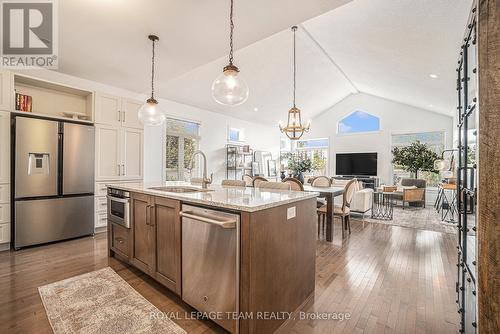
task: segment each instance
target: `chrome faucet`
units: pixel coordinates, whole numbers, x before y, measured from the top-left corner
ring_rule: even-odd
[[[212,173],[210,178],[207,177],[207,159],[205,154],[200,150],[196,150],[193,154],[192,156],[189,164],[189,168],[190,172],[191,172],[194,166],[194,157],[198,154],[202,155],[203,161],[203,172],[202,187],[203,189],[207,189],[208,185],[212,183]]]

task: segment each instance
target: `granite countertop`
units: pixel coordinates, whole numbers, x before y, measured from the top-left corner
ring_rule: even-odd
[[[273,207],[317,197],[320,194],[316,192],[309,192],[263,189],[248,187],[239,187],[215,185],[209,185],[207,189],[199,192],[179,193],[150,189],[151,187],[172,186],[184,186],[200,188],[201,190],[201,185],[193,185],[187,182],[168,182],[164,183],[134,183],[106,184],[110,187],[127,191],[140,193],[179,200],[187,203],[200,204],[241,211],[252,212],[258,211]]]

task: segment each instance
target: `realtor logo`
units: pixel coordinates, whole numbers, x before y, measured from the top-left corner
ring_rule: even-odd
[[[33,0],[29,1],[11,0],[1,0],[1,14],[2,22],[1,26],[2,30],[1,34],[2,40],[1,67],[21,69],[32,68],[44,68],[57,69],[57,3],[53,0]]]

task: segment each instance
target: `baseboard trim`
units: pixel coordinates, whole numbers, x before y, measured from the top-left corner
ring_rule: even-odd
[[[8,243],[0,244],[0,252],[3,251],[11,250],[10,249],[10,242]]]

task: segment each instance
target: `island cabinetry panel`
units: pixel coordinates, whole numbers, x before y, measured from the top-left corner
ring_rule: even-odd
[[[315,215],[316,209],[316,199],[309,199],[251,213],[241,212],[240,295],[240,312],[251,312],[255,315],[259,312],[271,312],[276,315],[286,312],[295,312],[314,295],[315,283],[316,233]],[[241,319],[239,333],[273,333],[286,322],[282,319],[255,319]]]
[[[156,246],[155,254],[156,255],[155,278],[161,283],[173,291],[180,295],[181,290],[181,220],[179,215],[180,207],[179,201],[158,197],[154,197],[154,207],[152,219],[156,228],[155,242]]]
[[[110,234],[110,241],[111,249],[123,257],[129,258],[129,262],[136,267],[146,273],[171,290],[179,295],[181,294],[181,236],[180,201],[137,193],[131,193],[131,218],[130,241],[119,243],[129,236],[122,229],[116,229],[113,225]]]
[[[154,221],[152,218],[153,198],[147,195],[135,193],[131,194],[131,221],[132,243],[131,258],[130,262],[139,269],[151,275],[154,274],[155,258],[155,228]]]
[[[117,253],[127,260],[131,259],[130,258],[130,242],[129,229],[126,228],[118,224],[112,222],[108,225],[110,226],[110,230],[109,234],[110,238],[109,242],[111,250]]]

